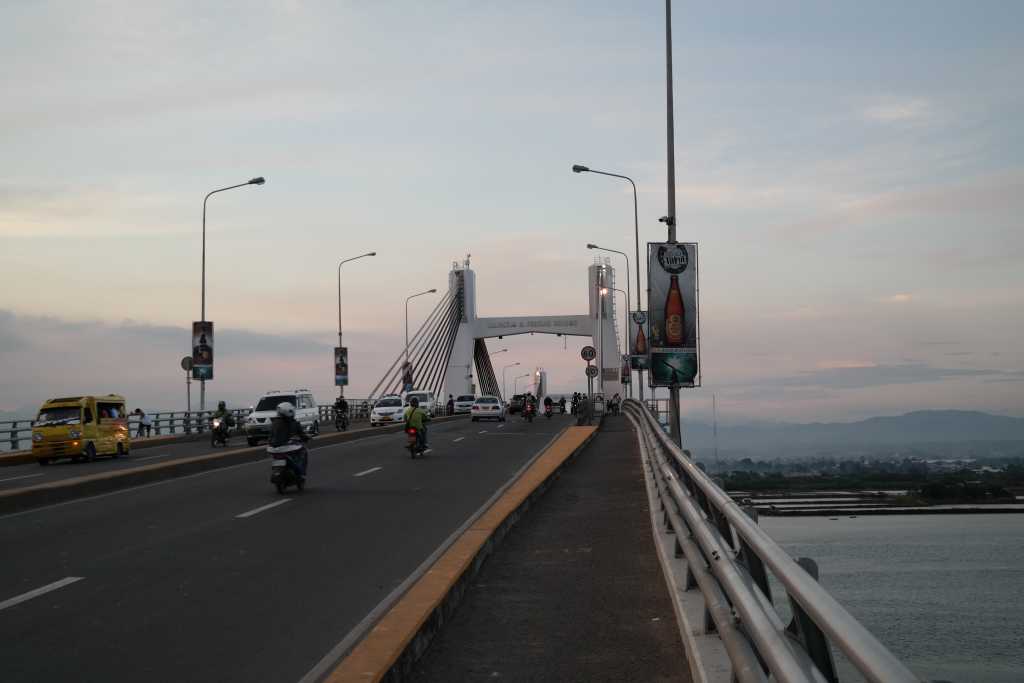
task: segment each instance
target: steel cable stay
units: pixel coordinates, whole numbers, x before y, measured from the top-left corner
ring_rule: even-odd
[[[413,337],[413,342],[410,343],[410,354],[424,342],[423,331],[436,322],[436,318],[444,311],[452,296],[452,292],[448,292],[438,303],[424,321]],[[382,386],[393,386],[393,376],[401,377],[401,364],[405,357],[404,347],[399,353],[396,359],[385,373],[382,378],[369,394],[368,399],[372,399],[382,394],[378,394]],[[390,392],[384,391],[385,394]]]

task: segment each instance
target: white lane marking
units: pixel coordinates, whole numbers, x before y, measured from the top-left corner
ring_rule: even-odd
[[[497,429],[501,429],[506,425],[502,424],[498,424],[497,427]]]
[[[453,443],[457,443],[465,439],[465,437],[459,437],[455,439],[454,438]]]
[[[487,430],[482,430],[478,433],[480,434],[484,434],[487,433]]]
[[[284,499],[271,503],[237,515],[236,518],[247,518],[284,504],[290,502],[291,498],[284,498]]]
[[[12,481],[22,479],[43,476],[42,472],[37,474],[25,475],[18,476],[6,478],[4,479],[0,479],[0,482]]]
[[[381,465],[355,474],[352,476],[357,477],[361,477],[372,473],[382,469]]]
[[[0,603],[0,611],[16,605],[47,593],[56,590],[84,579],[84,577],[65,577],[65,578],[33,590],[14,597]]]

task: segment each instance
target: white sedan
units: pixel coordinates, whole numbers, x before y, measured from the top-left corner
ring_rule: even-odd
[[[403,421],[404,417],[404,411],[403,402],[400,397],[395,396],[382,398],[375,403],[370,415],[370,420],[371,426],[377,426],[381,425],[392,424]]]
[[[476,397],[473,395],[461,395],[454,398],[453,407],[454,414],[466,414],[471,413],[473,404],[475,403]]]
[[[472,421],[476,422],[482,419],[495,419],[503,423],[506,418],[505,406],[496,396],[481,396],[474,401],[471,410]]]

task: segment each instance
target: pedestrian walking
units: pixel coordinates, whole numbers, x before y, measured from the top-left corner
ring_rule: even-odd
[[[139,408],[135,408],[134,414],[139,418],[136,434],[136,438],[142,438],[144,431],[146,437],[150,437],[152,426],[152,418]]]

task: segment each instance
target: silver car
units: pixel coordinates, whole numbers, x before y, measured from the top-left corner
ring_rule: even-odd
[[[481,396],[475,400],[471,408],[472,421],[476,422],[482,419],[494,419],[501,422],[506,420],[505,406],[496,396]]]

